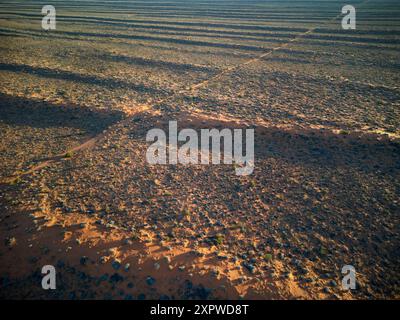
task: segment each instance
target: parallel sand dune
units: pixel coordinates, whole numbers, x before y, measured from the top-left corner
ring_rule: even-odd
[[[41,6],[33,1],[2,2],[0,17],[0,149],[0,298],[5,299],[381,299],[399,299],[400,113],[399,105],[400,5],[395,1],[352,1],[357,9],[357,30],[341,30],[341,1],[157,1],[53,1],[57,14],[57,30],[41,30]],[[180,128],[202,129],[247,128],[255,129],[255,169],[251,176],[235,176],[235,165],[149,165],[146,160],[146,133],[155,127],[166,130],[173,119]],[[57,290],[41,289],[41,267],[54,264],[57,271]],[[342,266],[353,265],[357,273],[357,290],[342,290]]]

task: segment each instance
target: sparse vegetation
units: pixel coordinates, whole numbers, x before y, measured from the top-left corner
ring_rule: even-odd
[[[273,257],[271,253],[266,253],[264,256],[264,260],[267,261],[271,261]]]
[[[9,277],[8,285],[0,290],[0,297],[48,298],[49,292],[30,285],[41,263],[48,259],[63,265],[63,284],[80,290],[56,290],[56,298],[93,297],[97,299],[226,298],[243,296],[305,299],[322,298],[335,299],[398,298],[398,231],[400,155],[399,135],[386,136],[388,132],[399,133],[399,56],[400,4],[396,1],[370,0],[364,8],[357,30],[341,31],[338,1],[297,1],[293,7],[289,1],[179,1],[171,0],[80,2],[58,1],[60,22],[54,31],[42,32],[40,26],[41,4],[31,1],[3,2],[0,18],[0,87],[1,175],[0,228],[4,239],[18,239],[18,245],[0,247],[0,273]],[[180,129],[223,128],[255,128],[255,171],[248,177],[237,177],[233,171],[241,165],[149,165],[146,160],[146,133],[155,128],[168,129],[168,120],[177,120]],[[360,276],[360,289],[345,292],[327,277],[337,276],[343,263],[354,263]],[[211,287],[198,290],[191,279],[204,280]],[[32,211],[46,214],[44,222],[28,215]],[[50,252],[37,250],[41,245],[51,248]],[[8,267],[17,264],[20,275]],[[79,221],[87,221],[87,227],[79,228]],[[83,257],[73,257],[74,252],[82,252]],[[92,224],[93,217],[102,221]]]
[[[213,243],[217,246],[222,245],[224,241],[224,235],[220,234],[215,235],[212,239]]]

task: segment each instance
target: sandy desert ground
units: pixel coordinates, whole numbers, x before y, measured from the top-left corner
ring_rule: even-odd
[[[0,1],[0,299],[400,299],[399,243],[400,183],[400,2],[393,0],[351,0],[357,11],[357,30],[341,30],[341,8],[347,1],[231,1],[163,0],[141,1],[51,1],[57,11],[57,30],[44,31],[41,27],[41,2]],[[169,120],[177,120],[180,128],[255,128],[255,168],[252,176],[236,176],[233,165],[149,165],[146,161],[146,133],[153,128],[167,128]],[[57,290],[41,289],[41,267],[49,264],[57,267]],[[342,266],[353,265],[357,273],[357,290],[342,290]]]

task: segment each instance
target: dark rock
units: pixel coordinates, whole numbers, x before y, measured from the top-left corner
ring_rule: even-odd
[[[336,287],[337,286],[337,282],[335,280],[331,280],[330,279],[329,284],[331,287]]]
[[[113,283],[115,283],[120,282],[124,280],[124,277],[118,274],[119,273],[114,273],[110,278],[110,282]]]
[[[250,273],[254,273],[255,271],[255,266],[253,264],[249,263],[243,263],[243,265]]]
[[[116,270],[117,270],[121,267],[121,263],[117,260],[114,260],[112,263],[112,267]]]
[[[150,286],[152,286],[156,281],[155,279],[150,276],[149,275],[146,279],[146,283]]]
[[[82,265],[86,265],[89,259],[87,256],[82,256],[80,259],[80,264]]]

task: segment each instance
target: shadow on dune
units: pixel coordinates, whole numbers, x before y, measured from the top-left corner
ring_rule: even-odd
[[[124,116],[123,112],[99,110],[94,111],[87,108],[75,105],[62,106],[52,104],[48,102],[39,100],[35,100],[3,94],[0,94],[0,121],[9,125],[16,126],[27,126],[37,128],[62,127],[71,127],[80,129],[88,133],[93,134],[99,133],[114,123],[122,119]]]
[[[261,166],[263,159],[277,158],[300,166],[333,168],[338,167],[349,167],[366,172],[375,172],[381,174],[396,175],[400,174],[400,144],[398,140],[394,141],[381,135],[368,133],[349,133],[344,131],[341,135],[325,129],[286,128],[255,126],[255,158],[257,171],[257,161]],[[203,118],[186,114],[178,118],[178,130],[185,128],[191,128],[196,130],[217,128],[218,130],[240,128],[245,129],[249,125],[242,124],[238,121],[223,121],[216,119]],[[140,134],[145,134],[152,126],[153,119],[143,120],[143,126],[140,122],[136,123],[140,128]],[[164,130],[168,132],[167,125]]]
[[[110,89],[123,88],[127,88],[139,92],[144,92],[148,93],[153,94],[165,93],[165,91],[143,85],[139,85],[127,82],[122,80],[109,78],[101,78],[96,76],[80,74],[68,71],[39,67],[35,67],[27,65],[20,64],[0,63],[0,71],[6,71],[18,73],[24,73],[46,78],[77,82],[101,86]]]
[[[327,167],[338,167],[340,166],[357,168],[362,171],[392,174],[400,171],[400,143],[371,134],[361,135],[357,133],[351,134],[336,134],[326,130],[316,130],[312,129],[304,130],[285,130],[270,128],[256,130],[256,156],[260,159],[267,157],[280,158],[295,164],[310,166]]]
[[[199,72],[216,73],[218,70],[214,68],[206,66],[190,64],[173,62],[158,60],[142,58],[143,57],[132,57],[121,55],[98,54],[93,57],[96,59],[100,59],[104,61],[122,62],[130,65],[139,66],[150,68],[166,70],[177,72],[185,72],[192,71]]]
[[[134,24],[157,26],[161,26],[163,28],[166,26],[179,26],[190,27],[213,28],[222,28],[238,30],[274,31],[279,32],[304,32],[308,30],[308,28],[292,26],[288,27],[284,26],[251,25],[244,24],[203,21],[170,21],[162,19],[157,20],[155,19],[148,20],[138,19],[121,19],[108,17],[90,16],[83,17],[78,15],[61,15],[57,17],[62,21],[69,21],[67,20],[87,22],[92,21],[96,23],[121,23],[125,26],[131,26]],[[13,13],[13,16],[18,16],[35,18],[41,21],[42,16],[37,14],[17,12],[19,13]],[[5,12],[2,16],[6,16]]]
[[[30,29],[26,29],[22,31],[18,30],[0,29],[0,34],[10,35],[14,34],[19,35],[33,37],[31,36],[40,37],[44,37],[64,39],[75,40],[87,40],[88,38],[111,39],[118,39],[143,41],[164,43],[182,45],[215,48],[231,49],[255,52],[262,52],[269,49],[261,46],[248,45],[232,43],[212,42],[187,39],[183,39],[167,37],[162,37],[142,35],[126,34],[100,33],[84,32],[62,31],[57,31],[57,34],[51,34],[47,32],[39,32],[36,30]],[[286,42],[275,39],[270,39],[268,42],[277,43],[281,43]],[[264,42],[267,42],[265,39]]]

